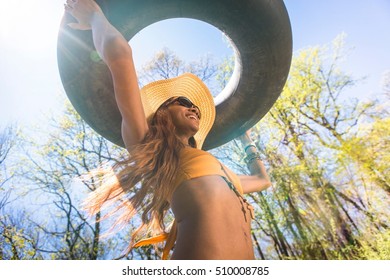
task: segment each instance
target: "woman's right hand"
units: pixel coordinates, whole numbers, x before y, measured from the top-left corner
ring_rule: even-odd
[[[69,26],[75,29],[85,30],[92,29],[92,33],[94,46],[99,55],[106,64],[110,70],[113,82],[115,95],[115,99],[122,117],[122,138],[129,152],[134,145],[140,143],[144,138],[149,129],[142,103],[137,75],[133,60],[132,51],[128,41],[123,36],[108,20],[104,15],[98,4],[93,0],[66,0],[65,10],[77,20],[77,23],[70,23]]]
[[[91,30],[91,22],[92,18],[95,13],[102,13],[102,10],[94,0],[67,0],[65,6],[65,11],[72,15],[77,21],[77,23],[70,23],[67,25],[74,29],[85,30]]]

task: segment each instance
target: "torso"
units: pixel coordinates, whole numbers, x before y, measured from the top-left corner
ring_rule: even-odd
[[[224,179],[219,175],[212,174],[183,181],[176,189],[172,197],[171,206],[176,219],[178,228],[176,242],[174,250],[171,259],[254,259],[254,255],[251,234],[251,219],[249,211],[243,212],[241,201],[236,195],[228,186]]]

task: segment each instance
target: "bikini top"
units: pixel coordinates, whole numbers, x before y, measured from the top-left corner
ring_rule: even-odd
[[[175,181],[173,185],[175,189],[182,183],[187,180],[209,175],[218,175],[224,177],[230,181],[235,186],[239,193],[243,194],[241,183],[237,175],[230,170],[225,166],[222,165],[214,156],[207,152],[199,149],[188,147],[186,147],[181,151],[179,163],[179,168],[177,172],[177,176]]]
[[[223,177],[231,189],[235,191],[238,196],[242,195],[243,193],[242,187],[238,176],[217,160],[214,156],[207,152],[199,149],[189,147],[185,147],[181,151],[179,162],[179,168],[177,172],[177,176],[173,186],[175,189],[184,181],[204,176],[213,175],[218,175]],[[133,247],[139,247],[149,245],[166,241],[166,243],[163,250],[162,259],[167,259],[170,251],[173,247],[176,240],[177,232],[177,224],[175,219],[169,233],[165,233],[154,237],[143,239],[134,244]]]

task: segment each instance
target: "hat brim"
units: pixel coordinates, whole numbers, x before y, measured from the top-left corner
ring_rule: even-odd
[[[196,75],[189,73],[184,74],[174,78],[159,80],[148,84],[141,89],[141,95],[146,118],[149,119],[166,100],[175,96],[184,96],[191,100],[200,109],[202,117],[200,121],[198,132],[194,136],[197,143],[197,147],[201,149],[206,138],[214,123],[216,113],[213,96],[211,94],[207,86]]]

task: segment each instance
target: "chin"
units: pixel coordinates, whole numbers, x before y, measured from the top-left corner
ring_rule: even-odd
[[[198,132],[199,130],[199,124],[194,122],[188,122],[187,125],[188,129],[194,134]]]
[[[191,126],[191,128],[192,132],[193,130],[193,137],[199,130],[199,126],[198,125],[195,125]]]

